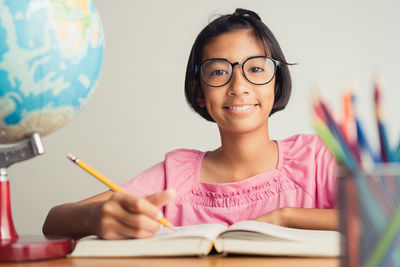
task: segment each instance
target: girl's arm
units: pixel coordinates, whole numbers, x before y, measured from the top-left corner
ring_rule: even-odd
[[[280,208],[263,215],[254,219],[255,220],[266,222],[286,227],[306,229],[325,230],[338,230],[338,211],[335,209],[325,209],[305,208],[283,207],[285,208]]]
[[[74,238],[78,238],[89,235],[96,235],[101,238],[108,239],[140,238],[153,236],[155,232],[160,229],[160,224],[158,220],[163,216],[157,206],[162,206],[169,202],[174,196],[175,192],[168,190],[145,197],[138,197],[124,193],[108,191],[78,202],[60,205],[52,208],[48,214],[43,227],[43,233],[46,235],[54,235],[69,236]]]

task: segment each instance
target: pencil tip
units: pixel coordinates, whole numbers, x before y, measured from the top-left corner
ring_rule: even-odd
[[[320,92],[317,90],[313,90],[311,93],[311,101],[313,105],[318,105],[320,101],[321,97]]]
[[[170,223],[167,225],[167,228],[172,229],[170,230],[176,231],[175,227]]]
[[[383,78],[381,74],[380,73],[376,73],[374,79],[374,83],[377,85],[381,85],[383,81]]]
[[[319,87],[317,86],[313,86],[311,89],[311,96],[314,97],[318,97],[320,95],[320,91],[321,91]]]

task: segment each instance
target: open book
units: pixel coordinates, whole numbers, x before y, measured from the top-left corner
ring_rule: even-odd
[[[92,236],[84,238],[78,241],[70,256],[75,257],[128,257],[167,256],[202,256],[207,255],[211,252],[225,254],[270,255],[293,256],[323,256],[332,257],[340,255],[340,233],[335,231],[306,230],[283,227],[256,221],[242,221],[229,226],[217,224],[203,224],[190,226],[176,227],[175,231],[165,228],[156,233],[155,237],[143,239],[113,240],[103,240]]]

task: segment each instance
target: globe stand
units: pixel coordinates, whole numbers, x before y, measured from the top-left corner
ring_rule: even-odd
[[[0,262],[21,261],[38,260],[62,257],[66,256],[72,250],[73,242],[71,238],[51,236],[19,236],[15,229],[12,218],[10,200],[10,188],[9,181],[7,177],[7,168],[14,163],[28,159],[44,153],[43,145],[42,145],[39,134],[34,133],[29,140],[24,141],[5,148],[0,147],[0,236]]]

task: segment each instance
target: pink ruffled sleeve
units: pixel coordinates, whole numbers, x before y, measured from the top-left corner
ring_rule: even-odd
[[[283,141],[281,145],[284,151],[282,168],[286,175],[302,188],[311,199],[311,203],[303,199],[298,200],[305,203],[299,203],[300,206],[305,206],[315,208],[336,208],[337,204],[337,164],[334,158],[317,134],[311,135],[299,135],[293,136]]]
[[[138,196],[146,196],[158,192],[165,190],[165,179],[164,162],[161,162],[144,171],[130,181],[123,184],[121,186],[127,193]]]
[[[166,153],[164,161],[159,163],[144,171],[130,181],[121,185],[124,190],[131,194],[139,196],[145,196],[162,191],[168,188],[174,188],[177,193],[176,199],[177,198],[183,197],[192,187],[194,180],[193,178],[195,174],[197,161],[201,153],[200,151],[187,149],[177,149]]]
[[[318,136],[316,143],[317,150],[315,155],[316,169],[316,206],[319,208],[337,208],[337,165],[336,161],[331,153],[327,148],[322,141]]]

